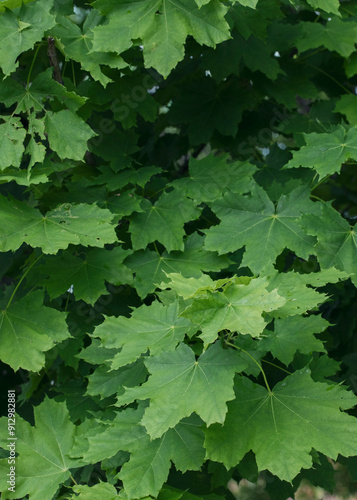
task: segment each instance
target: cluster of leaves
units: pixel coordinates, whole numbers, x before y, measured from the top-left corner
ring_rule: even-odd
[[[356,339],[357,233],[353,226],[357,215],[357,96],[357,5],[353,1],[323,0],[94,0],[0,0],[0,252],[0,358],[11,387],[17,389],[16,444],[16,491],[9,491],[6,441],[0,451],[2,498],[40,500],[102,499],[216,500],[233,498],[226,486],[231,478],[255,481],[263,473],[271,496],[278,500],[291,496],[303,477],[331,491],[333,487],[331,459],[344,462],[356,478],[357,423],[356,418]],[[7,418],[0,419],[1,436],[7,436]]]

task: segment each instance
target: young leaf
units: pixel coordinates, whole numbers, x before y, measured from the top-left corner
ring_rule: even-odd
[[[232,283],[226,286],[222,292],[218,291],[214,292],[208,290],[205,294],[199,295],[193,299],[192,304],[181,314],[198,325],[202,331],[201,336],[206,345],[214,341],[217,337],[218,332],[225,329],[235,332],[257,336],[264,330],[266,323],[262,317],[262,313],[278,309],[285,304],[286,299],[278,295],[276,291],[267,292],[268,281],[262,277],[257,279],[253,279],[247,284],[238,284]]]

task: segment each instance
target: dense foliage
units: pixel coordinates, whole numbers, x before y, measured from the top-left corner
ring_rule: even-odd
[[[357,479],[357,422],[356,418],[357,366],[356,322],[357,234],[353,226],[357,216],[357,51],[357,2],[340,0],[77,0],[0,0],[0,213],[1,288],[0,353],[4,386],[16,390],[16,489],[9,491],[8,418],[0,419],[2,437],[0,487],[3,499],[103,499],[216,500],[233,498],[226,485],[231,478],[255,481],[262,474],[272,499],[283,500],[292,495],[304,477],[330,491],[334,488],[331,460],[339,460]],[[5,390],[1,401],[7,413]]]

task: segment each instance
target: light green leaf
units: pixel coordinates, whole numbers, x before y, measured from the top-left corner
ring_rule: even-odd
[[[234,397],[233,386],[233,378],[235,373],[243,370],[247,365],[246,361],[239,358],[236,352],[225,350],[218,344],[211,345],[196,361],[194,353],[186,344],[180,344],[174,352],[165,352],[157,356],[148,358],[145,363],[151,375],[146,383],[139,387],[133,388],[128,388],[123,396],[119,396],[117,400],[118,405],[126,404],[136,399],[141,400],[150,398],[150,405],[146,410],[141,422],[146,428],[151,437],[155,439],[177,424],[181,419],[190,415],[195,411],[209,426],[214,422],[224,423],[227,408],[225,403]]]
[[[270,292],[267,292],[268,280],[264,278],[253,279],[247,284],[238,284],[232,283],[227,285],[222,292],[218,291],[213,292],[209,291],[194,298],[191,304],[181,315],[187,318],[199,325],[202,332],[201,337],[203,338],[206,345],[214,341],[217,337],[218,332],[225,329],[243,334],[248,334],[252,336],[259,336],[265,328],[266,323],[262,316],[263,312],[268,312],[279,308],[285,304],[286,299],[282,297],[274,290]]]
[[[111,500],[115,500],[119,498],[119,497],[115,488],[111,483],[105,482],[100,481],[99,483],[92,486],[82,485],[73,485],[73,491],[77,494],[70,497],[71,499],[76,500],[96,500],[100,499]]]
[[[151,355],[156,355],[164,351],[171,351],[175,349],[178,343],[184,339],[185,335],[195,333],[198,327],[194,327],[189,320],[179,317],[179,302],[178,300],[166,307],[157,301],[153,302],[150,306],[143,305],[134,310],[130,318],[122,316],[117,318],[111,317],[106,317],[104,322],[95,329],[94,336],[101,338],[103,346],[108,349],[114,348],[121,349],[119,353],[114,356],[111,365],[111,369],[116,369],[134,361],[149,350]],[[115,330],[116,334],[112,335]]]
[[[280,360],[287,366],[290,364],[294,356],[297,351],[306,354],[312,353],[313,351],[324,352],[325,350],[321,341],[316,339],[313,334],[320,333],[326,329],[330,324],[320,316],[311,316],[307,317],[299,316],[292,316],[284,319],[279,319],[275,320],[273,332],[267,330],[263,333],[267,336],[264,336],[259,343],[259,349],[266,352],[271,351],[274,357]]]
[[[316,235],[318,239],[315,249],[319,262],[322,268],[327,270],[334,266],[350,275],[353,282],[357,287],[357,232],[355,227],[351,227],[347,221],[341,217],[339,213],[329,205],[325,204],[323,207],[321,216],[310,214],[303,215],[302,223],[308,234]]]
[[[68,110],[62,110],[56,113],[47,112],[45,120],[46,130],[48,134],[48,138],[51,149],[55,151],[62,160],[68,158],[76,160],[82,160],[87,149],[87,144],[88,140],[97,135],[79,116]]]
[[[74,92],[69,91],[62,85],[57,82],[53,79],[53,68],[49,68],[43,72],[38,74],[33,80],[29,88],[22,85],[10,77],[0,83],[0,101],[9,107],[16,103],[16,113],[25,112],[32,110],[36,112],[43,112],[45,105],[45,101],[53,101],[55,98],[62,103],[69,109],[74,112],[78,110],[86,102],[86,98],[79,95]],[[31,122],[34,117],[30,117]]]
[[[59,403],[46,396],[43,402],[38,406],[34,407],[35,426],[31,425],[16,414],[16,452],[20,453],[16,460],[16,493],[8,493],[6,479],[9,472],[9,465],[5,459],[1,460],[1,483],[2,499],[15,499],[24,498],[28,495],[31,500],[52,500],[57,490],[70,476],[70,470],[81,466],[81,462],[68,456],[74,443],[75,425],[70,421],[69,414],[65,402]],[[1,420],[1,435],[7,435],[7,420],[4,416]]]
[[[158,241],[164,245],[169,253],[174,250],[184,250],[184,245],[183,236],[185,235],[184,226],[185,223],[195,219],[200,215],[200,211],[194,202],[186,197],[178,191],[173,191],[168,193],[164,192],[153,206],[148,200],[143,200],[141,205],[144,211],[143,213],[137,213],[130,216],[130,223],[131,237],[134,250],[143,249],[151,242]]]
[[[0,43],[1,47],[0,60],[0,66],[6,77],[15,70],[18,64],[16,60],[20,54],[32,48],[36,42],[41,40],[45,31],[51,29],[55,24],[55,18],[49,12],[53,4],[53,0],[37,0],[21,7],[16,13],[9,10],[0,15]]]
[[[0,228],[0,251],[16,250],[24,242],[35,247],[41,247],[44,253],[55,253],[60,249],[65,249],[70,244],[78,244],[102,247],[107,243],[112,243],[118,240],[112,223],[113,215],[109,210],[98,208],[95,204],[91,205],[81,204],[75,205],[63,204],[44,215],[38,210],[30,206],[25,202],[14,200],[10,201],[4,197],[0,197],[0,209],[3,216],[3,222]]]
[[[45,357],[44,353],[50,349],[58,342],[62,341],[70,336],[65,319],[67,314],[54,309],[43,306],[43,292],[36,291],[29,294],[24,297],[17,302],[12,304],[6,309],[1,311],[0,316],[0,342],[1,360],[11,366],[15,372],[20,368],[38,373],[45,364]]]
[[[111,250],[101,249],[93,249],[89,250],[85,253],[84,258],[65,252],[61,256],[57,255],[46,260],[46,264],[37,269],[50,277],[44,283],[51,298],[55,298],[68,290],[73,284],[73,292],[77,300],[83,300],[93,305],[100,296],[107,293],[105,282],[117,285],[124,283],[130,283],[132,279],[132,273],[122,263],[125,258],[132,253],[130,250],[124,250],[120,247],[116,247]]]
[[[74,60],[80,63],[83,70],[88,71],[94,79],[98,81],[105,87],[112,79],[105,75],[101,69],[101,65],[107,65],[111,67],[120,69],[126,67],[127,63],[117,54],[111,54],[107,52],[92,52],[93,28],[99,24],[103,17],[93,8],[88,15],[85,21],[82,29],[76,24],[66,17],[58,16],[56,20],[56,25],[52,32],[53,36],[60,40],[60,44],[66,58]]]
[[[23,153],[25,148],[23,142],[26,135],[26,131],[22,125],[19,117],[13,117],[1,116],[0,118],[5,122],[0,124],[0,170],[3,170],[9,166],[20,167]]]
[[[314,10],[318,10],[322,9],[326,12],[336,14],[334,15],[340,16],[340,14],[339,10],[340,4],[339,0],[307,0],[307,2]]]
[[[346,58],[355,51],[355,43],[357,38],[356,29],[356,23],[352,22],[346,22],[341,20],[337,17],[334,17],[324,25],[320,23],[308,22],[301,22],[299,26],[301,33],[301,38],[296,40],[295,44],[297,48],[301,53],[309,49],[316,48],[321,46],[325,47],[329,50],[338,52],[342,57]]]
[[[356,95],[350,94],[346,94],[341,96],[337,103],[335,107],[335,111],[345,115],[349,123],[354,126],[357,126],[357,99]]]
[[[268,291],[277,290],[278,294],[286,299],[286,303],[277,311],[273,311],[269,313],[272,317],[283,318],[294,315],[301,315],[323,303],[328,299],[328,295],[313,289],[312,286],[317,287],[321,287],[329,283],[336,283],[340,280],[344,280],[348,278],[349,274],[339,270],[332,268],[313,273],[302,274],[295,272],[280,273],[275,270],[273,272],[269,272],[267,276],[269,280]]]
[[[173,429],[168,430],[163,436],[157,439],[151,440],[140,423],[143,412],[141,408],[139,410],[127,409],[117,414],[114,420],[100,427],[95,426],[82,436],[77,439],[76,445],[72,451],[72,456],[83,456],[83,460],[89,463],[94,463],[115,455],[118,450],[130,451],[130,459],[121,469],[118,476],[123,482],[125,492],[129,499],[138,498],[148,495],[156,497],[162,485],[167,479],[172,460],[178,470],[184,472],[189,469],[194,470],[199,470],[204,459],[205,452],[203,447],[204,435],[202,429],[202,422],[195,414],[183,420]]]
[[[235,467],[249,450],[254,451],[259,471],[266,469],[283,480],[290,481],[304,468],[312,468],[312,459],[310,452],[312,448],[335,460],[338,454],[347,456],[354,455],[357,445],[357,424],[354,417],[341,413],[340,409],[348,409],[356,404],[356,396],[339,386],[313,382],[307,368],[289,376],[275,386],[272,392],[244,377],[240,378],[237,384],[237,395],[235,401],[231,403],[224,426],[214,425],[207,430],[206,444],[207,456],[210,460],[221,462],[228,468]]]
[[[115,5],[109,0],[97,0],[94,4],[102,13],[107,15],[109,19],[108,24],[94,28],[93,51],[111,51],[120,54],[131,47],[133,39],[142,39],[144,58],[146,67],[153,67],[166,78],[170,72],[184,56],[184,44],[187,36],[192,35],[199,44],[204,44],[213,47],[218,43],[229,38],[228,25],[224,19],[227,10],[220,1],[214,0],[199,8],[193,0],[143,0],[130,4],[125,0],[118,1]]]
[[[170,183],[178,191],[193,199],[197,202],[208,201],[212,201],[222,196],[222,192],[229,190],[233,192],[242,194],[251,190],[253,183],[252,176],[256,170],[255,166],[248,162],[234,162],[228,163],[229,156],[225,154],[217,157],[210,155],[200,160],[193,158],[190,159],[189,168],[189,177],[183,177]]]
[[[337,129],[331,133],[324,133],[320,134],[314,133],[304,135],[306,142],[306,146],[301,147],[300,150],[293,153],[293,157],[284,168],[297,168],[301,166],[315,169],[318,173],[320,178],[339,172],[342,164],[349,158],[357,159],[357,132],[356,128],[351,128],[347,131],[343,126],[339,125]]]
[[[286,248],[294,252],[300,257],[307,259],[311,253],[315,240],[301,229],[299,222],[302,213],[316,213],[318,206],[309,200],[309,191],[304,187],[297,188],[287,195],[282,195],[277,204],[276,208],[263,189],[257,186],[252,191],[251,196],[238,196],[228,192],[220,199],[210,203],[211,208],[221,221],[219,225],[204,231],[206,233],[205,248],[223,253],[237,250],[245,245],[245,252],[241,266],[247,266],[255,273],[261,272],[263,268],[274,263],[278,255]]]

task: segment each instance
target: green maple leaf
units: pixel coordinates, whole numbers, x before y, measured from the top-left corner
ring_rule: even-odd
[[[200,212],[193,200],[188,199],[178,191],[173,191],[168,193],[164,192],[153,206],[148,200],[144,199],[141,205],[143,212],[134,214],[130,217],[130,224],[131,238],[134,250],[145,248],[151,242],[158,241],[164,245],[169,253],[174,250],[184,250],[184,245],[183,236],[185,235],[184,224],[189,221],[198,218]]]
[[[214,422],[223,423],[227,412],[226,402],[234,397],[233,388],[233,378],[235,373],[243,370],[247,365],[246,361],[239,358],[236,352],[225,350],[218,344],[211,345],[196,361],[193,351],[186,344],[180,344],[174,352],[165,352],[157,356],[148,358],[145,363],[151,375],[146,383],[139,387],[128,388],[124,394],[118,397],[117,404],[122,405],[133,401],[137,399],[142,400],[150,398],[150,405],[146,410],[141,422],[146,428],[152,438],[159,437],[170,428],[174,427],[181,419],[190,415],[195,411],[209,426]]]
[[[217,44],[229,38],[229,27],[224,19],[227,9],[218,0],[213,0],[208,4],[199,8],[193,0],[142,0],[131,4],[125,0],[117,1],[114,7],[110,0],[98,0],[93,4],[110,19],[108,24],[94,28],[93,51],[111,51],[120,54],[131,47],[133,39],[142,39],[144,58],[146,67],[152,66],[166,78],[170,72],[184,56],[184,44],[187,36],[192,35],[198,43],[213,47]]]
[[[41,165],[36,168],[29,170],[20,169],[11,167],[7,168],[0,173],[0,181],[9,182],[13,180],[19,185],[26,186],[34,185],[48,182],[48,176],[54,171],[49,167]]]
[[[111,67],[120,69],[126,67],[127,63],[117,54],[111,54],[107,52],[93,52],[93,28],[99,24],[103,17],[93,8],[86,18],[82,29],[76,24],[67,18],[62,16],[57,16],[56,21],[56,25],[52,32],[53,36],[60,40],[60,46],[64,53],[66,58],[74,60],[80,63],[83,70],[88,71],[94,79],[100,82],[104,87],[113,80],[104,74],[101,70],[101,65],[107,65]]]
[[[194,323],[200,326],[202,332],[201,336],[206,344],[213,342],[217,337],[218,332],[222,330],[227,329],[233,332],[237,331],[243,334],[248,334],[253,336],[257,336],[264,330],[266,323],[262,316],[263,312],[268,312],[279,308],[285,304],[286,299],[282,297],[275,290],[267,292],[268,280],[264,278],[253,279],[247,284],[231,283],[226,286],[222,292],[218,291],[213,292],[209,290],[194,298],[191,304],[181,315],[189,319]]]
[[[53,347],[57,343],[62,341],[70,336],[65,319],[67,314],[43,306],[43,292],[36,291],[29,294],[15,303],[13,303],[0,313],[0,343],[1,357],[2,361],[8,364],[16,371],[21,368],[31,371],[36,372],[41,370],[45,363],[45,357],[44,353]]]
[[[197,277],[201,276],[201,271],[218,271],[229,266],[230,260],[225,255],[219,256],[216,251],[207,251],[202,248],[204,239],[196,233],[187,238],[185,242],[185,248],[183,252],[176,251],[169,253],[166,251],[162,254],[148,250],[135,252],[125,260],[124,264],[132,270],[135,274],[133,285],[142,299],[152,292],[158,287],[160,283],[169,281],[165,273],[178,272],[187,277]]]
[[[25,87],[10,77],[0,83],[0,101],[9,107],[16,103],[17,104],[15,113],[26,112],[32,110],[39,112],[44,111],[44,102],[55,98],[67,106],[67,108],[74,112],[78,110],[86,102],[86,98],[79,95],[74,92],[68,91],[64,86],[53,80],[53,68],[49,68],[32,79],[30,88]]]
[[[291,363],[296,352],[298,351],[305,354],[308,354],[314,351],[320,352],[324,352],[325,350],[321,341],[315,338],[313,334],[320,333],[326,329],[330,324],[320,316],[311,316],[307,317],[299,316],[292,316],[284,319],[279,319],[275,320],[273,332],[269,331],[265,332],[266,336],[262,338],[258,348],[266,352],[271,351],[274,357],[280,360],[287,366]]]
[[[82,160],[87,150],[87,144],[88,140],[97,135],[79,116],[68,110],[62,110],[56,113],[47,112],[45,120],[45,124],[49,142],[51,149],[55,151],[62,160],[68,158],[76,160]]]
[[[272,392],[244,377],[240,378],[237,384],[237,398],[229,404],[229,409],[224,426],[213,425],[207,430],[206,441],[207,457],[212,460],[224,463],[227,468],[231,468],[240,462],[244,455],[250,450],[254,451],[259,471],[266,469],[283,480],[290,481],[299,473],[301,468],[312,468],[312,459],[310,452],[312,448],[335,460],[338,454],[354,456],[357,445],[357,425],[355,418],[339,411],[351,408],[356,402],[356,396],[339,386],[314,382],[310,377],[309,370],[305,369],[289,376],[275,386]]]
[[[357,99],[355,95],[351,94],[346,94],[341,97],[336,104],[334,111],[345,115],[349,123],[354,126],[357,126]]]
[[[228,157],[227,153],[217,157],[210,155],[200,160],[191,158],[189,164],[189,177],[180,178],[169,184],[175,187],[175,189],[199,203],[205,201],[211,201],[221,197],[223,192],[228,189],[236,193],[244,193],[250,191],[253,184],[252,177],[257,168],[249,162],[237,162],[227,163]]]
[[[117,494],[116,488],[112,484],[105,482],[100,481],[99,483],[92,486],[82,485],[74,485],[72,489],[76,494],[71,496],[70,499],[86,500],[97,500],[100,498],[107,500],[116,500],[120,498]]]
[[[23,153],[25,148],[23,143],[26,135],[26,132],[22,125],[19,117],[14,117],[0,116],[0,119],[5,122],[0,124],[0,148],[1,152],[0,159],[0,170],[3,170],[11,166],[16,167],[20,167]]]
[[[55,24],[55,17],[49,12],[53,2],[46,0],[37,0],[21,7],[14,12],[8,10],[0,15],[0,41],[1,47],[0,62],[0,66],[6,77],[15,70],[18,64],[16,60],[21,53],[31,49],[36,42],[41,40],[45,31],[51,29]]]
[[[95,426],[82,435],[78,437],[76,445],[72,451],[72,456],[82,456],[84,461],[88,463],[95,463],[115,455],[120,450],[130,452],[130,459],[121,469],[118,476],[123,482],[125,492],[129,498],[141,498],[147,495],[157,496],[162,484],[166,481],[172,460],[178,470],[184,472],[188,470],[199,470],[203,462],[205,453],[203,446],[204,436],[202,428],[202,422],[195,414],[181,421],[173,428],[164,433],[162,437],[151,440],[140,423],[144,409],[140,408],[137,410],[127,409],[118,413],[113,421],[107,423],[107,425]]]
[[[117,370],[113,370],[109,368],[105,364],[101,364],[88,378],[87,394],[92,395],[99,395],[102,399],[110,396],[114,394],[122,394],[124,391],[124,387],[132,387],[138,384],[145,382],[148,373],[142,360],[138,360],[138,361],[124,367],[122,367]],[[115,349],[102,349],[102,351],[111,352],[115,353]]]
[[[60,249],[65,249],[70,244],[78,244],[102,247],[107,243],[118,241],[112,224],[113,214],[108,210],[99,208],[95,205],[81,204],[77,205],[63,204],[43,216],[38,210],[30,206],[25,202],[14,200],[10,201],[4,197],[0,197],[0,209],[4,218],[0,230],[0,251],[16,250],[24,242],[35,247],[41,247],[44,253],[55,253]]]
[[[280,307],[278,311],[273,311],[268,314],[274,317],[283,318],[293,315],[300,315],[315,308],[328,299],[328,295],[317,291],[311,287],[321,287],[329,283],[335,283],[341,280],[347,279],[350,275],[347,273],[338,270],[332,267],[321,272],[302,274],[296,272],[280,273],[276,271],[268,272],[267,276],[269,280],[269,284],[267,288],[270,291],[277,290],[278,294],[286,299],[286,303]]]
[[[174,350],[179,342],[183,340],[186,334],[193,334],[197,329],[188,319],[179,317],[180,308],[179,301],[177,300],[168,306],[164,306],[160,302],[156,301],[149,306],[144,305],[134,310],[130,318],[122,316],[116,318],[110,317],[106,317],[105,321],[95,329],[94,336],[101,338],[103,346],[110,349],[113,348],[121,349],[119,353],[114,356],[111,365],[112,369],[116,369],[134,361],[149,350],[151,355],[156,355],[164,351],[170,351]],[[115,336],[112,332],[116,332]]]
[[[47,290],[51,298],[55,298],[68,290],[72,284],[76,300],[83,300],[93,305],[100,296],[108,293],[104,282],[108,282],[114,285],[131,282],[132,278],[132,273],[122,263],[127,256],[132,253],[130,250],[124,250],[120,247],[116,247],[111,250],[101,249],[93,249],[86,251],[84,258],[77,257],[69,253],[65,252],[60,256],[58,255],[48,258],[45,265],[37,269],[50,277],[44,281]]]
[[[255,186],[252,190],[251,196],[238,196],[232,193],[228,192],[220,199],[209,204],[214,212],[221,220],[220,224],[204,231],[206,233],[205,248],[223,253],[237,250],[245,245],[245,252],[241,266],[248,266],[253,272],[258,273],[265,267],[275,262],[278,255],[287,247],[301,257],[307,259],[312,252],[315,240],[304,232],[299,224],[301,213],[311,212],[316,213],[318,209],[313,202],[309,201],[309,193],[305,187],[298,188],[287,195],[281,195],[276,207],[262,188]]]
[[[307,232],[317,236],[318,242],[315,247],[316,254],[322,269],[328,269],[334,266],[350,275],[353,282],[357,287],[357,233],[355,227],[351,227],[347,221],[341,217],[341,215],[328,204],[324,204],[322,208],[322,214],[318,216],[311,214],[306,214],[302,219],[302,223]]]
[[[303,52],[309,49],[316,48],[322,46],[326,47],[329,50],[338,52],[342,57],[346,58],[352,54],[355,50],[355,43],[357,38],[356,31],[356,24],[352,22],[346,22],[336,17],[334,17],[324,25],[320,23],[306,22],[300,22],[299,27],[301,34],[301,38],[296,40],[296,46],[299,51]]]
[[[337,129],[333,132],[320,134],[314,133],[304,135],[307,144],[301,148],[297,152],[293,152],[293,157],[284,168],[297,168],[301,166],[315,169],[318,173],[320,178],[339,172],[342,164],[349,158],[357,159],[357,129],[351,128],[347,131],[343,126],[339,125]]]
[[[98,170],[102,170],[102,175],[98,176],[93,179],[93,184],[96,185],[104,184],[105,183],[110,191],[121,189],[129,184],[137,185],[143,187],[144,187],[153,175],[160,173],[162,169],[158,167],[143,167],[138,169],[132,168],[128,168],[120,171],[120,175],[113,175],[113,170],[104,167],[104,168]]]
[[[59,403],[46,396],[43,402],[38,406],[34,407],[34,413],[35,425],[33,426],[16,414],[16,451],[19,455],[16,459],[16,493],[7,492],[6,475],[9,471],[9,466],[6,459],[1,460],[1,483],[2,499],[13,499],[24,498],[28,495],[33,500],[40,500],[53,498],[57,490],[70,476],[70,469],[75,469],[82,465],[78,460],[69,457],[69,453],[72,449],[76,427],[70,420],[68,411],[65,403]],[[3,435],[7,434],[7,419],[2,418],[0,422]]]
[[[126,216],[130,215],[134,212],[142,212],[141,204],[143,197],[139,196],[133,192],[127,191],[123,191],[125,192],[110,196],[102,202],[98,200],[98,205],[103,208],[108,208],[112,212],[121,216]]]
[[[339,8],[340,6],[339,0],[307,0],[307,3],[315,10],[323,9],[325,12],[332,13],[336,15],[340,16]]]

